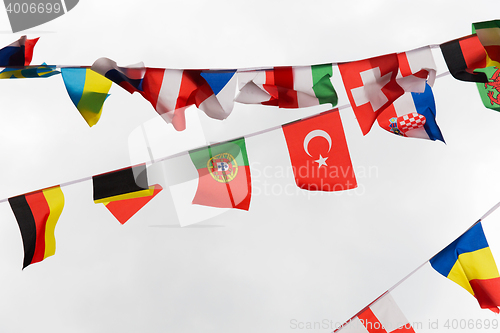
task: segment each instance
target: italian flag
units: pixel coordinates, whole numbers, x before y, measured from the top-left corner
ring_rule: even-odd
[[[235,101],[245,104],[259,104],[275,106],[282,108],[296,108],[307,107],[330,103],[333,106],[337,105],[338,99],[337,94],[332,84],[330,79],[333,75],[333,64],[323,64],[321,65],[285,67],[275,67],[271,69],[238,72],[239,88],[239,93]]]
[[[235,208],[245,210],[249,209],[251,194],[251,176],[244,137],[236,140],[210,146],[189,152],[192,161],[199,174],[198,187],[192,203],[200,205],[223,208]]]

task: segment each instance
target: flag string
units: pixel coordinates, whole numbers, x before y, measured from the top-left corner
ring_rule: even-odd
[[[147,166],[164,161],[182,156],[188,154],[192,150],[201,148],[206,147],[206,145],[193,147],[188,150],[180,152],[170,155],[154,159],[147,138],[144,127],[141,124],[142,131],[146,141],[147,145],[148,153],[150,161],[143,161]],[[337,112],[344,109],[351,107],[351,103],[347,103],[340,106],[337,106],[332,109],[323,111],[301,118],[295,120],[291,122],[293,122],[301,120],[305,120],[310,118],[315,117],[321,114],[331,112]],[[248,138],[253,137],[271,132],[279,129],[287,123],[279,125],[273,126],[259,131],[243,135],[243,137]],[[72,185],[86,181],[91,180],[92,176],[85,177],[63,183],[58,185],[62,187]],[[242,136],[238,136],[221,142],[215,142],[207,144],[209,145],[214,145],[229,141],[231,141],[241,137]],[[434,77],[437,79],[451,74],[449,71],[446,71]],[[0,199],[0,203],[6,202],[9,198]],[[78,67],[72,67],[75,68],[91,68],[88,66],[80,66]],[[58,68],[69,67],[71,66],[62,66]],[[31,67],[37,67],[35,66],[28,66]]]
[[[404,282],[411,276],[419,270],[434,258],[437,254],[441,252],[440,250],[439,252],[421,264],[416,268],[383,293],[346,321],[342,325],[341,327],[352,320],[372,305],[378,300],[384,296],[392,291]],[[473,224],[465,231],[454,240],[459,238],[476,225],[490,215],[496,210],[500,207],[500,202],[499,202],[491,208],[478,220]],[[333,332],[336,332],[340,329],[336,328]]]

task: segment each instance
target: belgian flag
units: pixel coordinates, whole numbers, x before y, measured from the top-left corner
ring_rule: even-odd
[[[487,83],[488,79],[485,73],[479,72],[474,72],[474,69],[482,68],[486,67],[486,60],[487,54],[477,35],[473,34],[462,38],[450,41],[440,45],[441,50],[449,71],[454,78],[463,81]]]
[[[103,203],[122,225],[126,222],[163,189],[159,184],[148,186],[147,171],[145,164],[135,166],[129,167],[98,175],[93,176],[93,195],[95,204]]]
[[[33,263],[39,262],[50,256],[54,255],[56,246],[54,233],[56,224],[64,206],[64,195],[59,186],[53,187],[10,198],[8,200],[13,211],[19,226],[23,242],[24,250],[24,256],[23,269]]]

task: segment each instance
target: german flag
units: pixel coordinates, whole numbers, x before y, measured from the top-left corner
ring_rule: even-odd
[[[148,186],[147,171],[145,164],[125,168],[99,175],[93,177],[94,203],[103,203],[122,225],[126,222],[163,189],[159,184]]]
[[[473,82],[480,82],[485,83],[489,81],[485,73],[479,72],[474,72],[474,69],[482,68],[486,67],[486,60],[487,54],[477,35],[473,34],[462,38],[450,41],[440,45],[442,53],[448,68],[452,76],[457,80]]]
[[[39,262],[50,256],[55,255],[55,240],[54,233],[56,224],[64,206],[64,195],[59,186],[53,187],[10,198],[8,199],[19,226],[23,242],[24,250],[24,256],[23,269],[33,263]]]

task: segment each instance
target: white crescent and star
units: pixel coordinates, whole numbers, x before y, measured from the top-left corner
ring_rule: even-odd
[[[309,143],[313,138],[318,137],[322,137],[327,140],[329,145],[328,152],[331,150],[332,142],[330,135],[325,131],[321,130],[313,130],[308,133],[304,139],[303,146],[304,144],[304,151],[311,157],[313,156],[309,153],[308,148]],[[327,161],[328,157],[324,158],[320,153],[318,160],[315,160],[316,163],[318,163],[318,167],[321,167],[322,165],[327,166],[326,159]]]

